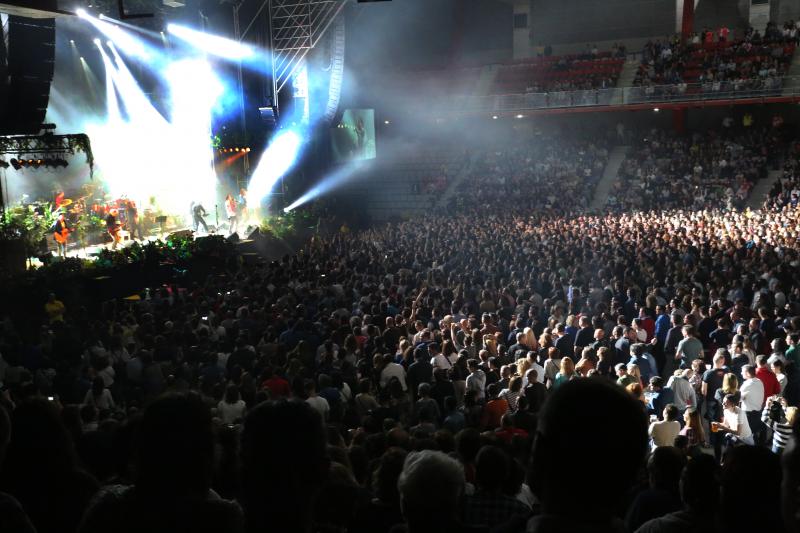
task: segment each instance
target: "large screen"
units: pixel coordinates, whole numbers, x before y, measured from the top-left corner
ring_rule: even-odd
[[[376,158],[376,152],[374,113],[374,109],[348,109],[343,112],[341,120],[336,126],[332,128],[331,137],[333,157],[335,162],[342,162]]]

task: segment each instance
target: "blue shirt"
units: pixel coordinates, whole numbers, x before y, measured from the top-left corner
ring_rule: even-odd
[[[670,328],[672,327],[670,317],[666,314],[660,314],[656,320],[655,325],[655,335],[659,342],[663,344],[666,340],[667,334]]]

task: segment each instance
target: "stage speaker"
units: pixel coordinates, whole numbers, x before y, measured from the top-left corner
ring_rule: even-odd
[[[241,240],[237,232],[235,232],[228,237],[227,236],[226,241],[230,243],[237,243]]]
[[[49,102],[50,87],[54,73],[55,49],[55,19],[33,18],[11,15],[0,29],[0,135],[15,134],[36,134],[40,132]]]
[[[260,235],[260,231],[258,227],[255,227],[251,232],[250,227],[248,227],[248,232],[249,230],[250,232],[248,238],[248,240],[254,240],[259,238],[261,234]]]

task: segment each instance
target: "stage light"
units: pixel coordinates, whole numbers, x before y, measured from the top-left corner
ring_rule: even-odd
[[[492,118],[493,120],[497,120],[498,118],[498,116],[497,115],[493,115]]]
[[[4,160],[0,160],[0,168],[6,169],[9,167],[9,163]]]
[[[84,9],[80,8],[75,11],[75,12],[78,17],[81,18],[85,19],[88,18],[88,14]]]
[[[166,27],[168,32],[189,44],[209,54],[231,60],[240,60],[250,58],[255,55],[253,48],[235,41],[218,36],[194,30],[187,27],[175,24],[170,24]]]
[[[657,107],[652,110],[657,113],[661,110]]]
[[[74,44],[76,42],[72,39],[69,40],[70,44]]]
[[[523,116],[525,115],[520,114],[516,115],[516,117],[517,119],[521,119],[525,117]]]
[[[249,153],[251,150],[250,146],[249,148],[248,146],[245,151]]]
[[[93,38],[93,42],[96,46],[100,46],[101,44],[101,40],[99,38],[95,38],[94,40]]]
[[[85,61],[84,57],[82,56],[80,56],[79,59],[81,61]]]
[[[384,124],[389,125],[390,123],[390,121],[389,120],[385,120],[384,123]]]
[[[10,159],[10,163],[15,170],[20,170],[20,169],[22,166],[19,160],[15,158]]]

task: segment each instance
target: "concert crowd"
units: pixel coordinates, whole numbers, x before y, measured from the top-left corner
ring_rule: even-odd
[[[183,531],[312,532],[534,532],[797,531],[800,472],[795,448],[800,397],[800,253],[796,196],[787,196],[795,168],[789,158],[784,183],[759,211],[671,205],[661,210],[590,215],[578,210],[589,202],[579,180],[597,178],[609,156],[604,143],[569,146],[579,157],[558,159],[554,146],[544,144],[534,161],[518,150],[479,156],[475,175],[507,175],[478,194],[458,194],[452,213],[315,238],[304,250],[281,260],[220,271],[200,283],[166,285],[93,309],[66,306],[55,292],[44,302],[35,335],[26,334],[8,304],[0,317],[0,530],[27,532]],[[545,183],[565,179],[575,186],[549,199]],[[487,206],[504,201],[507,209],[482,209],[475,201],[496,188]],[[530,198],[519,192],[540,183],[542,193]],[[711,165],[726,148],[712,144]]]

